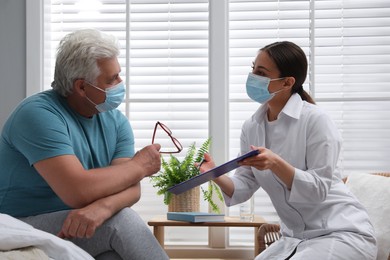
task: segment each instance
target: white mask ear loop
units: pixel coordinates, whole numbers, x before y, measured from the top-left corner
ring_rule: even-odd
[[[286,89],[286,87],[285,87],[281,88],[281,89],[276,91],[272,93],[269,94],[274,95],[275,95],[280,92]]]
[[[286,87],[282,87],[282,88],[274,92],[270,93],[272,96],[273,94],[273,96],[282,91],[285,90]],[[285,78],[286,77],[280,77],[282,78],[271,79],[270,82],[272,81],[281,80]]]
[[[97,104],[92,101],[88,96],[85,96],[90,103],[92,103],[96,108]]]
[[[94,87],[94,88],[106,93],[107,91],[104,90],[96,86],[88,81],[86,81],[90,86]]]
[[[107,91],[103,91],[105,90],[98,88],[100,87],[97,87],[93,84],[88,81],[85,80],[86,83],[91,86],[94,87],[94,88],[99,90],[105,93]],[[97,104],[90,99],[86,94],[85,96],[90,103],[92,103],[96,108]]]

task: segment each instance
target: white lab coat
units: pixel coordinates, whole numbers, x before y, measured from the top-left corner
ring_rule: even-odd
[[[262,171],[249,167],[239,167],[232,178],[235,188],[232,198],[224,195],[226,206],[238,204],[250,198],[255,191],[261,187],[267,192],[280,218],[283,239],[274,244],[272,251],[281,254],[274,259],[281,259],[288,256],[298,244],[311,239],[328,235],[334,232],[342,236],[343,232],[352,232],[369,239],[368,246],[363,243],[364,250],[368,251],[369,257],[361,259],[371,259],[376,250],[373,227],[370,222],[366,211],[344,184],[337,169],[337,165],[341,143],[341,138],[336,127],[328,115],[319,107],[303,101],[298,94],[293,94],[279,115],[277,121],[267,122],[266,111],[268,106],[262,105],[252,117],[246,120],[242,128],[241,139],[241,154],[250,151],[250,145],[268,148],[280,156],[295,168],[295,174],[291,190],[274,174],[269,170]],[[348,235],[342,238],[348,240]],[[271,259],[270,256],[263,259]],[[329,246],[324,244],[323,248]]]

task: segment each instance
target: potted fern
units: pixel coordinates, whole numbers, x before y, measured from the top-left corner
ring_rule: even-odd
[[[213,194],[215,193],[220,201],[223,201],[223,196],[218,186],[214,183],[210,181],[207,189],[196,187],[188,191],[178,195],[173,194],[167,191],[167,189],[174,185],[178,184],[200,174],[199,170],[195,167],[195,163],[201,161],[204,153],[208,152],[211,144],[211,140],[209,137],[201,146],[197,151],[195,143],[191,144],[183,160],[181,161],[176,157],[171,154],[168,161],[162,157],[162,165],[159,174],[150,177],[154,187],[158,189],[157,194],[160,195],[164,195],[164,204],[168,205],[168,211],[199,211],[199,204],[200,194],[199,189],[201,189],[203,195],[203,199],[210,204],[212,211],[220,213],[220,210],[218,206],[213,200]]]

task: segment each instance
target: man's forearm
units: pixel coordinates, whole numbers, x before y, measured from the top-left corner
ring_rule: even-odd
[[[135,203],[139,200],[140,194],[140,183],[131,187],[121,192],[97,200],[83,207],[70,211],[58,235],[58,236],[63,238],[84,237],[92,237],[98,227],[99,227],[106,221],[122,209]]]
[[[115,214],[122,209],[126,207],[130,207],[139,201],[140,197],[141,191],[140,183],[137,184],[132,186],[122,191],[100,199],[92,203],[93,204],[97,203],[96,204],[105,209],[109,211],[111,216],[110,217]]]

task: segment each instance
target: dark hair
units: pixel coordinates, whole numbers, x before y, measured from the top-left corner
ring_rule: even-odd
[[[291,94],[298,93],[302,99],[310,103],[315,104],[314,100],[303,88],[303,84],[306,78],[308,65],[305,53],[303,51],[300,47],[293,43],[288,41],[283,41],[279,42],[275,42],[264,47],[259,51],[265,51],[274,62],[278,68],[280,72],[279,77],[295,77],[295,83],[291,89]]]

